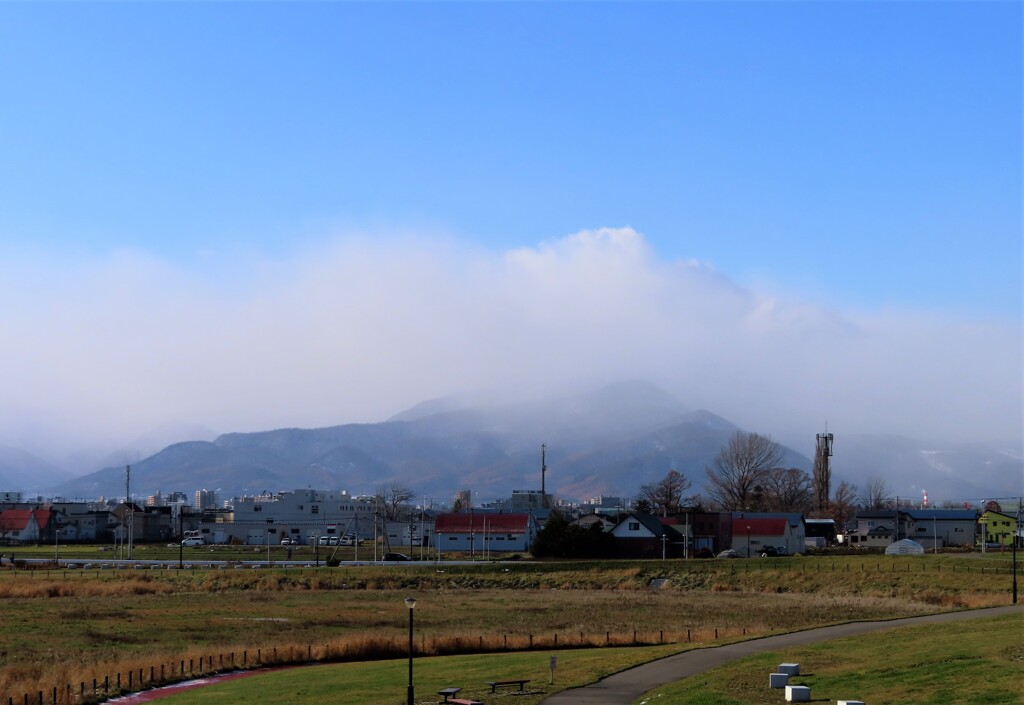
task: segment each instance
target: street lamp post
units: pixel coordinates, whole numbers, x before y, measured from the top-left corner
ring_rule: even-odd
[[[179,533],[178,537],[179,541],[179,570],[183,569],[183,543],[184,539],[183,532],[183,511],[184,507],[179,503],[178,507],[179,519]]]
[[[59,535],[62,529],[55,529],[55,563],[59,566]]]
[[[1020,533],[1021,507],[1019,500],[1018,509],[1016,516],[1016,524],[1014,528],[1014,532],[1012,538],[1012,570],[1013,574],[1012,587],[1012,604],[1017,604],[1018,593],[1017,578],[1017,545]]]
[[[413,614],[416,603],[416,599],[408,596],[404,601],[408,609],[409,617],[409,639],[408,662],[408,680],[407,705],[414,705],[413,667],[414,631],[414,621]]]
[[[267,556],[268,568],[271,564],[270,553],[270,542],[271,530],[267,529],[267,538],[266,542],[267,548]]]

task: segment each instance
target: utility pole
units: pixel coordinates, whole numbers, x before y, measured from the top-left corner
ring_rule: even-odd
[[[184,539],[183,532],[183,515],[184,505],[179,501],[178,505],[179,525],[179,570],[183,569],[183,543]]]
[[[1017,604],[1018,595],[1017,574],[1017,545],[1020,534],[1020,525],[1022,510],[1022,505],[1024,502],[1019,496],[1018,502],[1018,506],[1016,514],[1016,521],[1012,538],[1012,546],[1013,550],[1012,559],[1012,570],[1013,574],[1012,589],[1012,604]]]
[[[132,560],[133,536],[134,521],[133,510],[131,505],[130,482],[130,465],[126,465],[126,512],[129,520],[128,525],[128,559]]]

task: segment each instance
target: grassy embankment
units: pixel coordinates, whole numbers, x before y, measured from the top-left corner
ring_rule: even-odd
[[[365,567],[315,570],[75,571],[0,571],[0,628],[6,636],[0,658],[0,695],[14,697],[89,682],[95,677],[142,670],[145,681],[154,666],[175,664],[212,655],[217,668],[222,654],[234,653],[238,664],[244,650],[251,665],[257,648],[264,663],[276,647],[279,660],[381,658],[404,653],[407,615],[401,599],[410,594],[421,600],[416,612],[417,648],[425,654],[511,648],[566,646],[625,643],[671,641],[702,643],[723,639],[857,619],[891,617],[1008,602],[1009,575],[993,571],[994,561],[941,556],[921,559],[869,557],[803,558],[788,560],[562,563],[519,563],[506,565]],[[647,589],[652,578],[667,578],[669,588],[656,592]]]
[[[813,700],[861,699],[866,702],[924,705],[953,702],[969,705],[1020,705],[1023,701],[1024,646],[1020,641],[1022,615],[949,624],[902,628],[751,657],[648,693],[640,702],[661,705],[776,705],[783,700],[781,691],[768,689],[768,675],[781,662],[800,662],[803,675],[791,679],[794,684],[810,685]],[[560,652],[554,684],[549,684],[548,655],[528,653],[417,659],[415,667],[416,703],[436,703],[435,691],[452,684],[464,688],[459,695],[493,704],[535,705],[555,691],[594,682],[604,676],[672,652],[671,646],[634,649],[609,649]],[[329,702],[333,705],[379,704],[398,705],[405,702],[406,661],[400,660],[318,666],[315,671],[301,669],[273,672],[176,695],[174,705],[214,705],[257,701],[264,705],[292,705],[296,702]],[[492,695],[484,682],[502,677],[531,678],[526,696],[507,690]]]
[[[870,703],[899,703],[903,705],[937,705],[944,702],[962,705],[1021,705],[1024,701],[1024,616],[1018,614],[1008,617],[897,629],[860,637],[841,639],[821,644],[755,656],[651,692],[644,700],[662,705],[775,705],[783,700],[780,691],[768,689],[768,675],[781,662],[801,663],[801,674],[790,682],[811,687],[812,701],[854,699]]]

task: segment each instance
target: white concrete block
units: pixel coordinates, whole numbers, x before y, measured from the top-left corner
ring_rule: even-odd
[[[836,705],[865,705],[864,701],[854,700],[839,700]]]
[[[785,687],[788,683],[789,674],[780,673],[770,673],[770,688],[780,689]]]
[[[800,666],[796,663],[783,663],[778,666],[777,672],[787,674],[791,676],[799,675],[800,671]]]
[[[810,688],[806,686],[792,685],[787,685],[785,688],[785,698],[787,702],[810,702]]]

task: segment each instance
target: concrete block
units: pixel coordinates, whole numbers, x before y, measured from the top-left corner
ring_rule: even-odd
[[[800,668],[799,664],[795,663],[783,663],[778,666],[777,672],[787,674],[791,676],[795,676],[800,674]]]
[[[770,673],[770,688],[777,689],[784,688],[788,683],[789,674],[780,673]]]
[[[785,698],[787,702],[810,702],[810,688],[806,686],[792,685],[787,685],[785,688]]]
[[[864,701],[854,700],[839,700],[836,705],[865,705]]]

